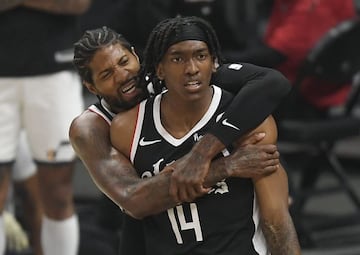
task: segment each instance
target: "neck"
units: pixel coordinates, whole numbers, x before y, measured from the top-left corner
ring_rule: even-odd
[[[178,98],[174,99],[171,95],[164,94],[161,101],[161,105],[160,109],[161,113],[161,121],[164,128],[176,138],[180,138],[190,131],[201,119],[207,111],[212,101],[213,90],[210,86],[208,91],[197,100],[185,101],[187,100],[181,100]]]

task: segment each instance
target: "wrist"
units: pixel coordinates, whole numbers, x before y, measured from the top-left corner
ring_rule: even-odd
[[[195,153],[199,155],[205,159],[211,160],[213,158],[225,148],[224,144],[215,136],[211,134],[208,133],[201,138],[199,142],[196,143],[192,150]]]

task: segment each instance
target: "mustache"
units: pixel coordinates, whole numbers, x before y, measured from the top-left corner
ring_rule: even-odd
[[[123,86],[133,81],[133,79],[136,83],[136,87],[139,87],[139,79],[140,79],[138,75],[137,76],[133,76],[129,78],[120,84],[120,86]]]

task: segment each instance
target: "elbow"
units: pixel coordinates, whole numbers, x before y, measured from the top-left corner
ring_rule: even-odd
[[[146,210],[143,209],[141,205],[135,202],[129,201],[127,201],[124,206],[123,208],[126,213],[135,219],[140,220],[144,219],[145,217],[149,215],[146,211]],[[130,198],[129,200],[131,200]]]
[[[289,94],[292,88],[290,81],[279,71],[274,69],[269,69],[269,83],[273,84],[272,85],[273,91],[275,96],[281,97],[281,98]]]

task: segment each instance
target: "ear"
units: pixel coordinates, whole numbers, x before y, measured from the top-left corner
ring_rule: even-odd
[[[98,95],[96,87],[92,84],[88,82],[84,81],[83,80],[83,84],[89,91],[90,92],[96,96]]]
[[[156,74],[159,80],[164,80],[164,72],[162,63],[159,63],[156,69]]]
[[[134,47],[131,47],[131,52],[136,58],[139,63],[140,63],[140,61],[139,57],[136,53]]]

